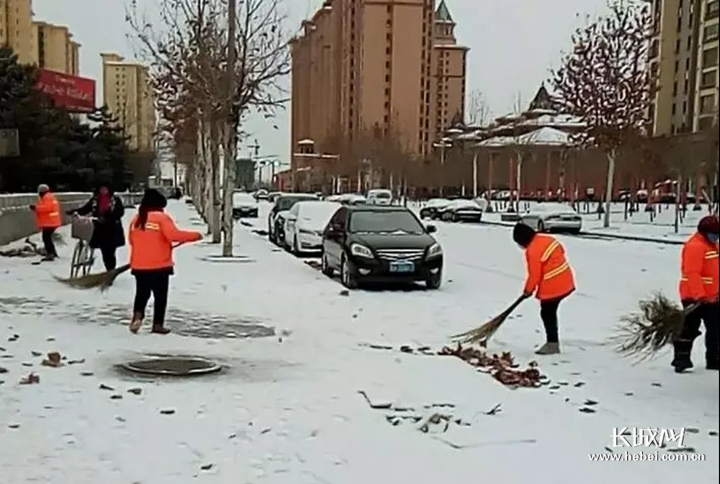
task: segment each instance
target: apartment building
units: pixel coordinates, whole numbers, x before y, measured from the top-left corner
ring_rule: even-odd
[[[114,53],[101,54],[103,69],[103,77],[102,82],[104,103],[118,119],[118,123],[123,126],[128,137],[128,147],[133,150],[146,152],[154,150],[156,122],[156,115],[153,94],[150,89],[147,67],[141,64],[126,61],[122,56]]]
[[[464,106],[466,48],[457,45],[454,36],[454,23],[443,0],[436,10],[433,0],[326,0],[312,18],[303,22],[301,34],[292,41],[292,76],[291,137],[292,149],[296,150],[301,142],[313,140],[317,152],[337,150],[337,139],[352,140],[379,132],[395,135],[408,151],[423,157],[429,153],[438,135]]]
[[[466,95],[466,73],[468,48],[458,44],[454,31],[456,24],[444,0],[442,0],[435,13],[434,26],[434,39],[432,53],[432,101],[433,115],[431,132],[437,134],[445,132],[456,121],[463,121]]]
[[[14,51],[21,63],[28,64],[32,64],[37,60],[33,46],[32,7],[32,0],[0,0],[0,46],[8,46]]]
[[[79,63],[80,44],[74,41],[68,27],[55,25],[46,22],[34,21],[32,25],[32,45],[34,57],[34,62],[39,68],[76,76],[80,74]]]
[[[653,39],[651,45],[651,70],[657,80],[657,91],[651,108],[655,135],[663,135],[694,131],[710,127],[717,115],[718,65],[718,0],[653,0]]]

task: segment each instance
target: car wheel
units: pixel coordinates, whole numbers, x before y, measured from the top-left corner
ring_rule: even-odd
[[[293,241],[292,248],[292,252],[296,257],[300,257],[301,253],[298,242],[297,236],[294,236]]]
[[[451,220],[456,223],[460,221],[458,215],[453,213],[451,216]]]
[[[355,274],[355,270],[351,262],[347,260],[346,256],[343,255],[341,263],[341,274],[340,272],[341,283],[348,289],[357,289],[358,283]]]
[[[426,288],[430,290],[436,290],[440,288],[442,283],[442,271],[440,271],[436,274],[432,274],[427,278],[426,283]]]
[[[567,231],[572,235],[580,235],[581,233],[581,229],[577,228],[579,229],[571,229]]]
[[[543,233],[547,230],[546,229],[545,224],[543,220],[539,220],[537,224],[537,231]]]
[[[271,227],[269,224],[268,229],[268,240],[272,243],[276,243],[276,239],[275,235],[271,229]]]
[[[330,266],[325,253],[324,252],[321,256],[321,271],[325,276],[330,277],[332,278],[334,274],[334,269]]]

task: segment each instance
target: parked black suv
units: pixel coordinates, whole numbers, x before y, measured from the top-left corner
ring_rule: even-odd
[[[268,216],[268,237],[270,241],[284,247],[284,216],[297,202],[301,201],[318,200],[318,196],[311,194],[284,194],[279,196],[275,199],[275,203]]]
[[[437,230],[434,226],[425,227],[413,212],[404,207],[363,205],[359,206],[344,206],[338,209],[325,230],[323,237],[322,272],[331,278],[337,270],[344,286],[353,289],[363,282],[412,281],[424,281],[429,289],[438,289],[442,282],[443,256],[442,248],[431,234]]]

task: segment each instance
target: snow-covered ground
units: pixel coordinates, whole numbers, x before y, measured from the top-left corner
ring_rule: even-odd
[[[0,375],[0,482],[18,484],[33,482],[127,484],[180,484],[189,482],[271,484],[433,483],[477,480],[505,483],[712,482],[718,482],[718,376],[702,369],[703,343],[698,340],[695,373],[674,375],[667,354],[641,365],[616,357],[605,344],[620,316],[633,309],[638,299],[657,289],[675,295],[679,249],[646,243],[562,238],[577,273],[579,291],[560,309],[564,355],[539,359],[540,367],[554,382],[539,389],[510,390],[458,359],[368,348],[367,344],[441,347],[449,336],[477,325],[504,308],[520,292],[524,271],[522,256],[504,227],[441,224],[439,236],[446,253],[446,283],[440,291],[355,291],[345,296],[340,285],[284,252],[279,252],[245,226],[237,226],[236,251],[251,261],[212,263],[203,258],[220,253],[218,248],[204,243],[179,249],[171,297],[171,336],[132,335],[125,329],[133,293],[132,277],[124,275],[105,295],[63,287],[52,275],[64,276],[71,247],[62,248],[60,261],[33,267],[27,259],[0,259],[0,366],[8,371]],[[706,457],[704,462],[592,462],[588,453],[609,453],[614,427],[690,428],[685,444]],[[198,355],[217,359],[229,367],[224,374],[189,380],[136,379],[114,369],[118,364],[149,353]],[[543,340],[536,302],[528,302],[499,332],[490,349],[513,352],[520,364],[536,359],[531,350]],[[421,433],[413,424],[390,426],[384,410],[370,409],[361,391],[375,401],[388,401],[427,417],[437,410],[469,423],[441,434]],[[182,226],[198,224],[196,215],[182,203],[171,203],[170,210]],[[68,358],[61,368],[42,367],[40,355],[56,350]],[[274,327],[277,336],[245,339],[243,335]],[[41,378],[38,384],[22,385],[18,381],[33,371]],[[616,448],[615,454],[655,450]],[[500,413],[485,415],[500,404]],[[256,226],[266,225],[262,212]],[[579,411],[590,406],[594,414]]]

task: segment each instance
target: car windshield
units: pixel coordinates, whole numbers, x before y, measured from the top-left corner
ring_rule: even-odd
[[[380,192],[372,192],[368,195],[375,198],[384,199],[389,199],[393,197],[389,191],[382,191]]]
[[[256,203],[255,199],[251,194],[245,193],[234,193],[233,196],[233,203],[236,204],[254,204]]]
[[[571,206],[558,203],[539,203],[534,209],[534,211],[541,212],[552,212],[571,213],[575,213],[575,210]]]
[[[326,225],[341,205],[341,204],[334,202],[306,202],[299,206],[300,210],[300,220],[313,224]]]
[[[411,212],[402,210],[382,211],[371,211],[358,211],[351,214],[349,225],[349,232],[354,233],[376,233],[399,234],[420,234],[425,233],[425,229]]]
[[[458,208],[472,208],[476,209],[480,207],[474,201],[470,200],[457,200],[453,202],[453,205]]]
[[[317,198],[310,195],[304,196],[282,197],[277,200],[277,211],[286,211],[291,209],[297,202],[302,201],[317,200]]]

